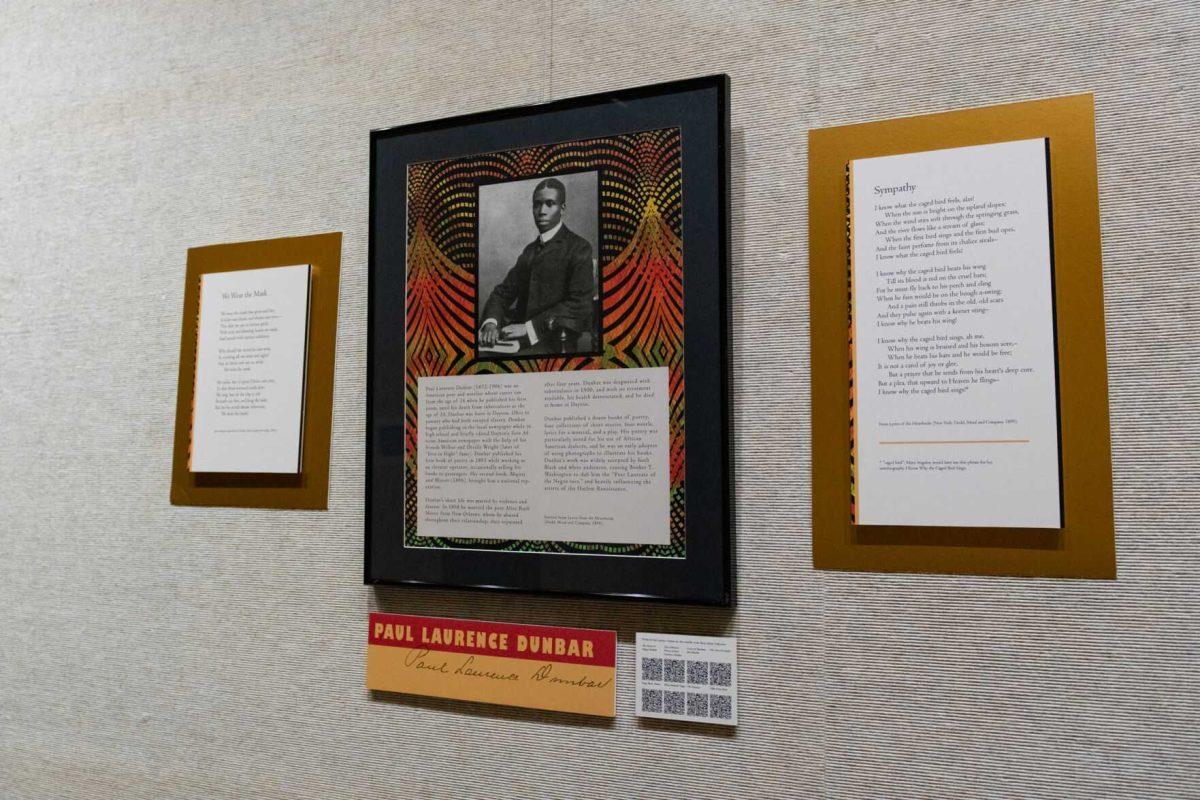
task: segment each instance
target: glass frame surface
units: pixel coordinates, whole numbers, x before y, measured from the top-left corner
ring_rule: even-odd
[[[631,598],[719,605],[733,604],[733,575],[729,362],[729,81],[720,75],[427,122],[371,132],[365,547],[364,581],[371,585],[436,586]],[[671,426],[683,442],[672,470],[672,535],[671,546],[560,548],[482,540],[423,541],[415,528],[414,447],[416,413],[407,317],[414,202],[453,202],[413,195],[411,171],[433,164],[440,180],[466,180],[476,187],[490,182],[610,168],[608,186],[621,190],[620,180],[639,181],[616,173],[639,167],[613,166],[607,142],[638,138],[632,153],[669,151],[677,163],[663,216],[677,232],[682,279],[681,352],[671,363],[684,377],[678,399],[687,413]],[[472,262],[470,245],[452,237],[444,239],[445,262],[477,293],[478,257]],[[598,299],[604,296],[608,265],[618,247],[604,240],[597,255]],[[613,358],[606,353],[564,356],[552,369],[580,369],[588,358]],[[446,355],[458,365],[498,361],[459,351]],[[469,188],[436,196],[453,196],[471,214],[471,192]],[[638,200],[639,214],[659,211],[658,206]],[[462,230],[477,230],[477,200],[475,220],[464,223]],[[606,314],[603,333],[607,336],[612,319]]]

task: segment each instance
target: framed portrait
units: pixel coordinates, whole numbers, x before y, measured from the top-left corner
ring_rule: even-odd
[[[729,166],[729,78],[714,76],[373,131],[371,148],[365,582],[372,584],[466,587],[727,605],[734,601],[728,368]]]

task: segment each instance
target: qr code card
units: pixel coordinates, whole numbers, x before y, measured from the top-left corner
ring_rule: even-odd
[[[637,716],[730,725],[737,725],[737,638],[638,633],[636,639],[637,661]]]

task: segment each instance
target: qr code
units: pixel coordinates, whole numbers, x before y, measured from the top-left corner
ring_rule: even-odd
[[[709,713],[709,695],[705,693],[687,693],[687,716],[692,717],[708,717]]]
[[[663,694],[662,690],[654,689],[642,689],[642,708],[644,712],[662,712],[663,708]]]
[[[663,713],[683,716],[685,712],[685,704],[684,706],[685,694],[682,692],[665,691],[663,694]]]
[[[698,662],[690,660],[687,664],[687,683],[695,685],[707,685],[709,682],[709,663],[702,661]]]
[[[642,658],[642,679],[645,681],[661,681],[663,677],[663,660],[660,658]]]
[[[731,697],[727,695],[717,695],[715,694],[710,696],[710,717],[718,719],[732,719],[732,704]]]
[[[721,663],[715,662],[710,665],[710,681],[711,685],[715,686],[730,687],[732,680],[732,665],[728,663]]]
[[[682,660],[667,659],[664,663],[664,680],[668,682],[679,683],[683,683],[685,674],[685,662]]]

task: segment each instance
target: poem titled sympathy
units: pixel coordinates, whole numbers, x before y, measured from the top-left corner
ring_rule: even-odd
[[[852,161],[850,168],[857,509],[858,524],[1035,527],[1060,527],[1056,368],[1046,140],[1038,139]]]
[[[647,368],[418,378],[418,534],[425,537],[505,539],[603,543],[669,544],[669,455],[668,368]]]

